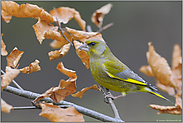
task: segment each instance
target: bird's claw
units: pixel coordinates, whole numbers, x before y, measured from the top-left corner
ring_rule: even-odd
[[[110,91],[109,93],[108,91],[108,93],[109,94],[105,95],[104,100],[104,102],[109,103],[108,98],[112,98],[110,99],[114,100],[123,96],[122,94],[117,96],[113,96]]]

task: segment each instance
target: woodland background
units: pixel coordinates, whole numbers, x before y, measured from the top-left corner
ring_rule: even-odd
[[[177,42],[181,47],[181,6],[182,2],[121,2],[123,1],[115,2],[95,2],[97,1],[89,2],[48,2],[18,1],[17,4],[28,3],[37,5],[44,8],[48,12],[53,9],[53,7],[57,8],[62,6],[74,8],[80,12],[82,18],[86,21],[87,25],[91,25],[93,31],[97,31],[98,29],[91,21],[91,15],[95,10],[108,3],[112,3],[113,7],[109,13],[105,16],[103,25],[113,22],[115,25],[101,33],[103,37],[112,51],[117,57],[148,82],[155,85],[155,78],[150,78],[139,71],[139,68],[143,65],[147,65],[146,53],[148,50],[148,42],[151,41],[157,53],[158,53],[168,61],[169,65],[171,65],[173,47]],[[92,77],[90,71],[82,63],[76,54],[73,46],[71,48],[67,55],[62,58],[56,60],[50,61],[47,53],[53,49],[48,44],[53,40],[49,39],[45,39],[43,44],[39,44],[32,26],[38,21],[36,19],[28,18],[19,18],[13,17],[11,21],[7,24],[3,21],[1,21],[1,32],[4,34],[3,39],[6,45],[6,48],[9,54],[15,46],[25,53],[19,62],[20,64],[19,68],[27,66],[36,59],[40,60],[41,71],[27,75],[19,74],[15,79],[25,90],[29,90],[40,94],[44,92],[52,86],[58,86],[60,79],[67,79],[68,77],[60,73],[56,68],[57,62],[63,62],[65,67],[76,71],[78,78],[76,82],[78,91],[85,87],[88,87],[96,83]],[[149,94],[139,92],[134,94],[128,94],[125,98],[120,98],[114,101],[118,109],[120,115],[123,120],[128,121],[181,121],[181,115],[157,114],[158,111],[154,110],[147,106],[150,104],[169,105],[172,104],[159,98]],[[64,100],[80,105],[107,115],[113,116],[113,112],[108,104],[104,103],[102,93],[95,90],[89,90],[81,99],[69,96]],[[2,121],[48,121],[47,119],[39,116],[41,110],[37,109],[31,110],[20,110],[13,111],[9,114],[2,113],[1,115]],[[30,100],[16,96],[7,92],[2,92],[1,97],[12,106],[22,106],[31,105]],[[61,26],[64,27],[66,26],[81,30],[76,21],[72,20],[67,24]],[[5,71],[6,61],[5,57],[1,57],[1,69]],[[173,102],[175,101],[174,97],[169,96],[168,94],[160,90],[159,92]],[[84,116],[85,121],[98,121],[94,119]],[[118,95],[119,93],[112,91],[113,95]]]

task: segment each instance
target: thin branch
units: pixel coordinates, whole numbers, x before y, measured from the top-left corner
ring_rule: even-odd
[[[90,25],[87,25],[87,30],[88,32],[92,32],[92,29]]]
[[[63,30],[61,27],[61,23],[58,21],[58,17],[57,19],[57,22],[56,22],[60,31],[61,31],[62,36],[73,46],[73,43],[64,35]]]
[[[19,110],[32,109],[41,109],[41,107],[35,106],[24,106],[20,107],[13,107],[13,110]],[[61,108],[66,108],[72,106],[70,105],[57,105]]]
[[[13,84],[18,88],[22,90],[24,89],[14,80],[12,80]],[[2,70],[1,69],[1,73],[5,74],[6,73]]]
[[[121,119],[119,115],[118,111],[112,99],[113,98],[107,97],[104,98],[104,100],[105,102],[109,104],[110,104],[111,107],[113,111],[115,118],[116,119],[121,120],[121,122],[125,122],[122,120]],[[100,91],[102,91],[103,95],[107,96],[105,95],[107,95],[106,92],[108,92],[109,92],[109,90],[105,88],[104,87],[99,85]],[[107,102],[105,99],[105,98],[107,98]],[[105,93],[105,89],[106,91]]]
[[[55,104],[60,105],[69,105],[74,106],[77,111],[83,114],[96,119],[106,122],[123,122],[122,120],[116,119],[103,114],[97,112],[86,108],[75,104],[70,102],[65,101],[61,101],[57,103],[56,103],[50,98],[45,98],[41,100],[44,101]],[[10,86],[8,86],[3,90],[9,92],[22,97],[33,100],[39,96],[41,94],[34,93],[30,91],[21,90]]]
[[[114,25],[112,22],[108,24],[98,30],[97,32],[101,32],[105,30]]]

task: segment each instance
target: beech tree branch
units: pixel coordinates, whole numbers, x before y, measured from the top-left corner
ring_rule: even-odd
[[[45,98],[40,101],[42,101],[49,102],[47,103],[52,103],[58,105],[63,105],[74,106],[77,111],[85,115],[99,120],[105,122],[125,122],[119,119],[113,118],[108,116],[92,110],[81,106],[75,104],[70,102],[65,101],[61,101],[57,103],[56,103],[50,98]],[[9,92],[16,95],[29,99],[33,100],[39,96],[41,94],[35,93],[30,91],[22,90],[9,86],[8,86],[4,89],[2,90],[8,92]]]

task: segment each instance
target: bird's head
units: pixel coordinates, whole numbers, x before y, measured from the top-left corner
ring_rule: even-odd
[[[77,49],[80,49],[86,51],[89,55],[90,57],[90,55],[93,56],[101,56],[104,52],[109,51],[109,49],[105,42],[100,40],[94,39],[90,39],[88,40]]]

